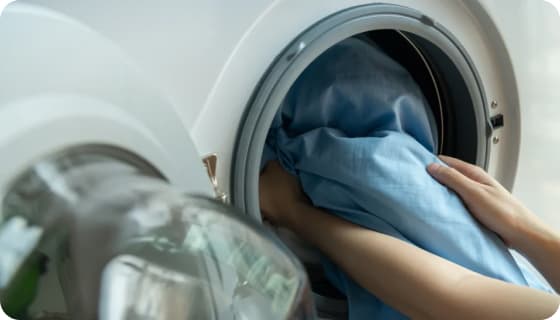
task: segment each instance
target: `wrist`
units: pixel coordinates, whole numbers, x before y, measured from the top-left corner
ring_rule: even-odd
[[[511,247],[524,255],[531,260],[538,259],[560,245],[560,237],[549,227],[532,214],[526,215],[516,223],[515,232],[516,236],[512,239]]]

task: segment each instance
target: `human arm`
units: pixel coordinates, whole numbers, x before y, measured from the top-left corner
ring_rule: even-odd
[[[355,225],[338,218],[310,205],[300,188],[298,181],[282,169],[278,163],[272,162],[265,169],[260,181],[261,208],[266,217],[276,224],[290,229],[318,248],[358,283],[389,305],[414,319],[543,319],[552,315],[558,306],[558,297],[532,289],[509,284],[480,275],[405,242]]]
[[[556,290],[560,293],[560,236],[515,198],[501,185],[481,168],[451,157],[441,156],[441,160],[447,163],[449,167],[436,164],[429,165],[428,170],[433,177],[456,192],[463,200],[472,215],[488,228],[496,233],[512,248],[524,255],[545,277]]]

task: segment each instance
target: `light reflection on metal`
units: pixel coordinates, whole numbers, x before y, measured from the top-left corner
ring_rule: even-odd
[[[218,162],[217,154],[211,154],[203,158],[203,162],[207,170],[207,172],[214,190],[216,198],[223,203],[228,203],[228,196],[226,193],[222,192],[219,186],[216,173],[217,169],[217,160]]]

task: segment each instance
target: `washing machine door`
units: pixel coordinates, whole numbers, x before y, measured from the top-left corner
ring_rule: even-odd
[[[172,103],[159,86],[135,59],[122,50],[120,44],[74,17],[24,1],[9,4],[0,17],[0,61],[1,65],[0,82],[0,144],[3,168],[0,172],[0,184],[3,190],[14,177],[42,157],[65,149],[72,146],[107,146],[116,150],[121,149],[136,155],[151,166],[166,180],[187,192],[214,196],[213,188],[203,162],[204,155],[198,153],[182,118],[178,114],[179,107]]]
[[[243,297],[250,296],[253,281],[285,305],[282,279],[269,272],[271,264],[263,259],[274,256],[280,269],[295,271],[295,287],[305,288],[305,273],[299,270],[297,261],[285,250],[279,249],[259,227],[240,220],[241,215],[229,213],[230,209],[205,200],[186,200],[185,194],[197,194],[209,198],[226,199],[215,188],[216,156],[199,155],[187,129],[185,116],[178,116],[178,109],[142,67],[141,63],[123,51],[118,42],[73,16],[24,1],[11,4],[0,16],[0,149],[2,155],[0,175],[0,294],[4,306],[7,289],[21,270],[32,270],[33,277],[23,276],[32,282],[31,290],[11,302],[11,311],[62,319],[69,309],[76,308],[80,319],[93,319],[97,310],[96,295],[83,294],[99,289],[98,277],[83,277],[84,270],[105,270],[105,278],[120,280],[140,279],[131,282],[121,281],[102,286],[106,311],[133,303],[140,303],[138,312],[154,312],[143,307],[152,300],[150,294],[163,290],[168,295],[160,295],[162,306],[177,307],[183,298],[203,299],[206,293],[202,277],[194,279],[184,276],[185,267],[162,272],[163,259],[149,263],[128,251],[101,265],[82,258],[115,251],[113,232],[89,226],[104,225],[103,221],[117,221],[130,223],[109,223],[128,239],[130,230],[145,230],[130,238],[150,243],[154,250],[169,252],[169,240],[185,239],[190,254],[203,251],[205,243],[224,247],[237,242],[225,240],[253,237],[251,243],[257,245],[265,244],[264,251],[253,250],[246,246],[220,251],[222,258],[236,252],[235,260],[243,264],[247,280],[235,293]],[[208,266],[215,279],[226,276],[233,291],[236,276],[243,273],[230,269],[227,275],[219,273],[220,263]],[[140,299],[123,300],[121,288],[147,294]],[[214,225],[225,232],[203,232],[206,222],[218,219]],[[208,261],[196,256],[189,260],[189,267]],[[264,287],[259,281],[273,278],[275,287]],[[184,207],[169,206],[171,193]],[[214,319],[230,319],[234,315],[225,312],[215,315]],[[79,279],[86,290],[71,290]],[[294,314],[297,310],[289,304],[280,307]],[[261,305],[252,304],[255,310],[267,306],[267,300],[261,300]],[[159,228],[158,224],[167,228],[180,228],[179,233]],[[192,297],[184,292],[190,288],[198,290]],[[118,319],[112,311],[102,319]],[[203,309],[201,303],[184,313]],[[313,313],[312,303],[306,301],[308,312]],[[84,216],[94,220],[84,224]],[[164,226],[161,219],[167,215],[168,219]],[[126,182],[122,173],[133,179]],[[60,239],[74,239],[70,244]],[[270,304],[270,311],[280,306]],[[153,236],[165,232],[167,237]],[[224,237],[229,229],[231,238]],[[168,301],[169,294],[176,300]]]
[[[30,304],[42,311],[52,311],[51,305],[34,297],[42,291],[51,297],[58,294],[56,286],[37,284],[47,269],[57,273],[67,310],[54,319],[97,319],[112,320],[135,318],[170,319],[313,319],[314,311],[310,298],[307,277],[296,259],[257,224],[215,200],[186,194],[163,180],[143,162],[131,160],[136,156],[120,157],[124,151],[108,154],[104,148],[81,148],[77,147],[45,157],[14,180],[2,201],[2,219],[0,223],[0,301],[8,314],[16,318],[46,319],[40,314],[36,315]]]

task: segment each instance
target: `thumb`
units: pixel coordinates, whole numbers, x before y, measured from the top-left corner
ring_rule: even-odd
[[[455,169],[450,167],[445,166],[438,163],[432,163],[427,167],[427,171],[429,172],[432,177],[442,184],[450,188],[460,195],[463,198],[469,194],[473,191],[476,183]]]

